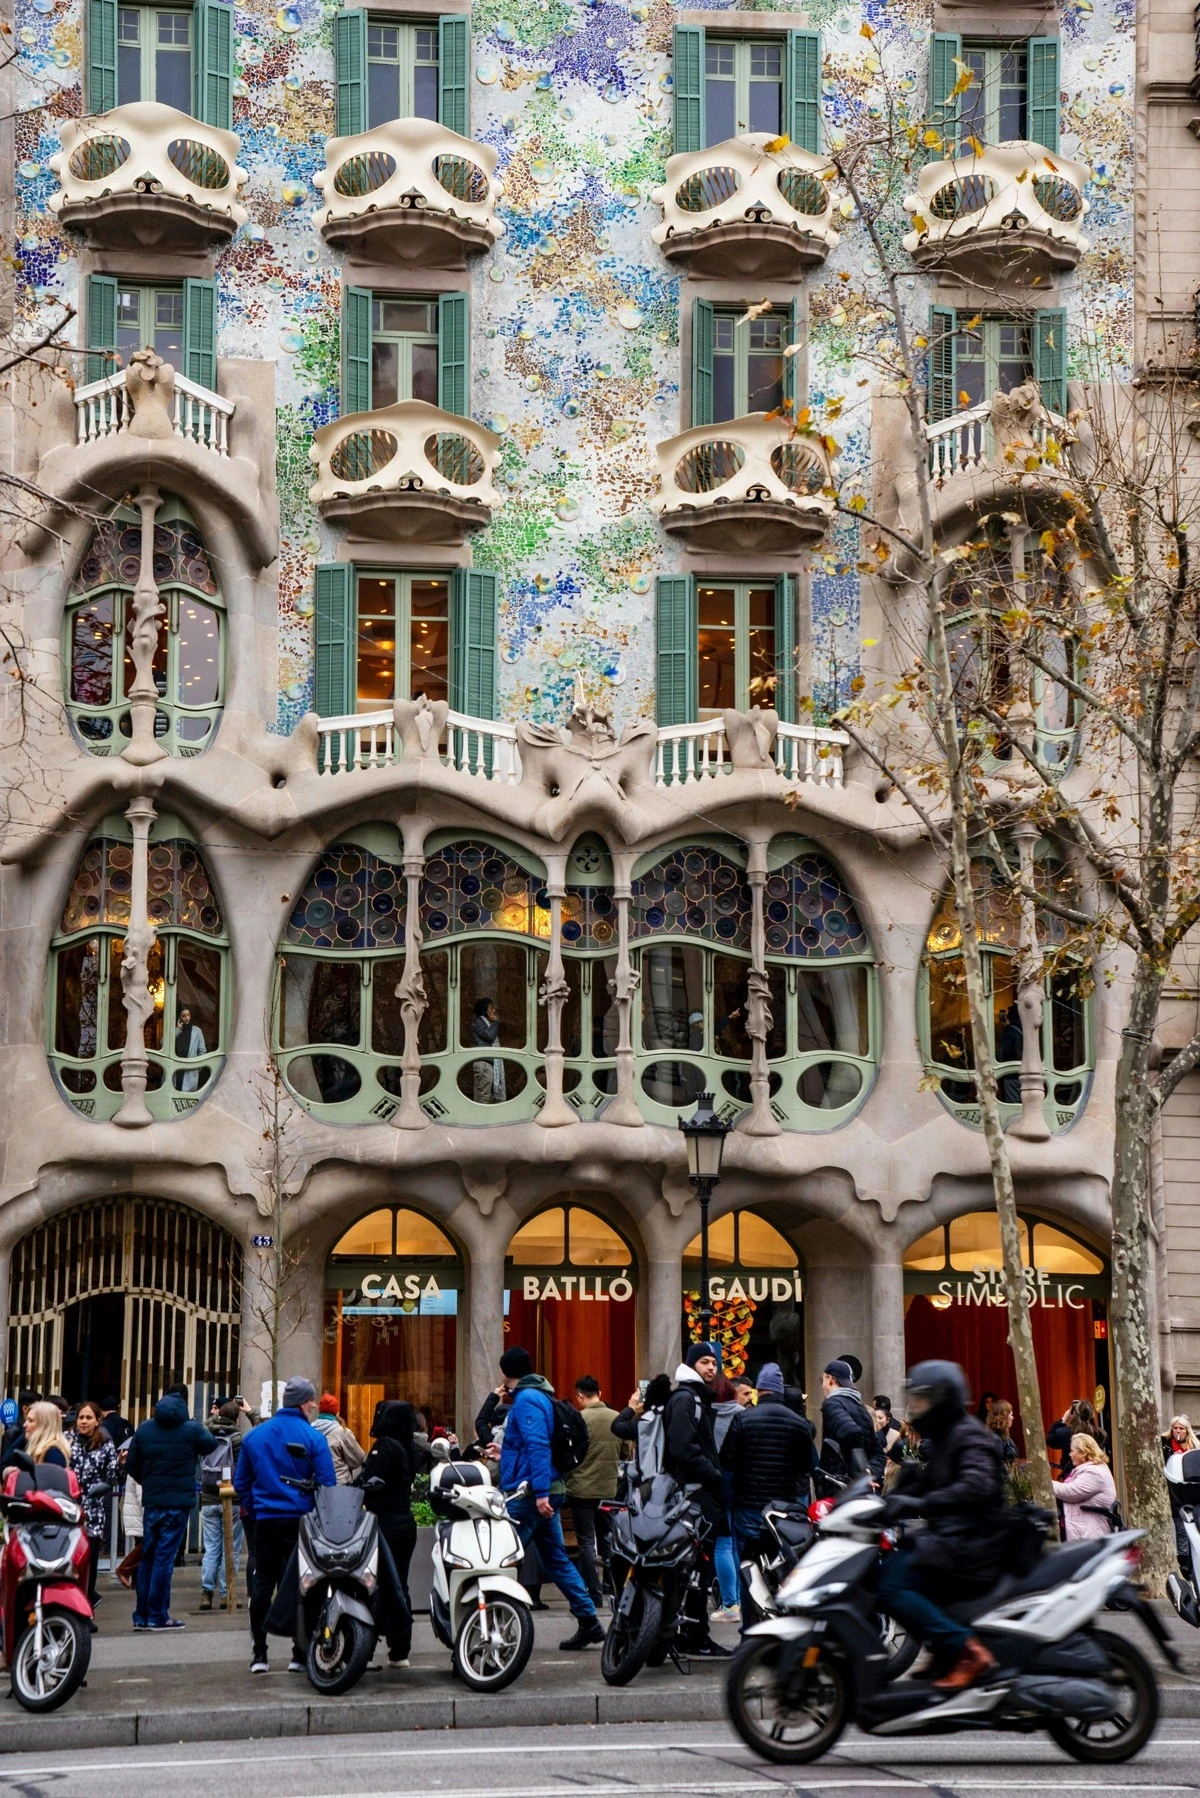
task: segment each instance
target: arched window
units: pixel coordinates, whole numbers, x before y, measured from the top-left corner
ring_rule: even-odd
[[[147,1105],[154,1116],[165,1120],[193,1109],[214,1085],[224,1058],[228,942],[215,889],[199,848],[178,834],[179,822],[163,817],[152,829],[149,853],[149,917],[157,935],[149,959],[149,987],[155,1006],[145,1028],[145,1045],[150,1054]],[[125,929],[130,917],[133,848],[123,819],[108,819],[80,859],[52,945],[48,1021],[50,1058],[61,1089],[73,1105],[88,1116],[110,1119],[122,1105],[121,1058],[127,1028],[120,981]]]
[[[168,753],[184,756],[199,754],[213,739],[224,695],[224,606],[209,557],[195,523],[179,501],[168,498],[158,510],[154,530],[154,577],[164,606],[152,676],[159,696],[154,733]],[[141,565],[141,525],[137,512],[124,505],[97,528],[70,589],[65,618],[64,665],[67,672],[67,706],[75,731],[92,754],[119,754],[131,735],[129,692],[135,676],[131,653],[132,597]]]
[[[1036,925],[1045,960],[1041,1053],[1047,1082],[1045,1117],[1052,1130],[1061,1131],[1074,1122],[1085,1104],[1093,1063],[1088,964],[1070,951],[1069,927],[1056,915],[1039,906]],[[948,888],[928,934],[925,959],[926,1003],[923,1009],[926,1065],[939,1078],[942,1101],[964,1122],[978,1127],[980,1115],[974,1080],[962,1077],[975,1067],[974,1043],[969,1018],[959,927],[952,888]],[[996,1062],[1002,1112],[1007,1121],[1019,1113],[1023,1029],[1017,1006],[1018,900],[995,861],[983,857],[973,864],[978,934],[983,958],[991,1050]],[[1071,901],[1075,892],[1067,872],[1049,853],[1036,859],[1035,876],[1044,891]]]
[[[642,1105],[653,1121],[674,1122],[679,1109],[710,1088],[737,1106],[749,1104],[751,1047],[748,1031],[751,895],[735,846],[722,850],[694,842],[670,852],[634,876],[631,928],[641,978],[635,1034]],[[795,839],[779,839],[772,849],[764,898],[771,1026],[767,1042],[772,1106],[781,1121],[798,1129],[823,1129],[844,1121],[866,1094],[877,1051],[875,976],[870,945],[853,901],[831,862]]]
[[[799,1319],[803,1290],[798,1252],[776,1226],[753,1210],[745,1209],[720,1216],[710,1227],[708,1249],[713,1338],[721,1343],[723,1371],[730,1377],[768,1361],[788,1361],[785,1376],[789,1384],[802,1384],[802,1330]],[[697,1234],[683,1251],[683,1339],[685,1344],[702,1340],[700,1292],[701,1240]],[[797,1314],[791,1326],[772,1325],[777,1312]]]

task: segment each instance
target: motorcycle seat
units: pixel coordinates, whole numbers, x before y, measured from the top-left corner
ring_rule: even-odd
[[[970,1623],[993,1607],[1019,1597],[1044,1591],[1070,1579],[1106,1548],[1106,1538],[1102,1537],[1046,1549],[1032,1569],[1024,1575],[1006,1575],[989,1591],[947,1607],[947,1614],[956,1621]]]

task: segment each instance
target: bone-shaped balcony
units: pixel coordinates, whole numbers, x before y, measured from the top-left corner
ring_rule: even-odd
[[[462,137],[436,122],[421,118],[396,119],[361,134],[334,138],[326,144],[327,169],[315,175],[315,183],[325,197],[319,225],[328,245],[356,262],[437,268],[463,268],[468,257],[490,250],[505,229],[496,216],[495,149]]]
[[[501,501],[492,480],[500,438],[486,428],[421,401],[409,400],[377,411],[348,415],[318,430],[309,452],[318,474],[309,496],[327,521],[352,523],[357,533],[368,538],[418,544],[462,544],[468,534],[488,524]]]
[[[664,185],[652,191],[651,198],[662,206],[664,217],[652,236],[668,260],[687,265],[694,275],[794,279],[821,265],[840,239],[832,227],[832,195],[828,161],[768,134],[758,133],[735,137],[701,151],[678,154],[668,160]]]
[[[815,438],[795,433],[786,418],[754,413],[732,421],[693,428],[657,445],[660,491],[652,505],[665,529],[696,548],[735,551],[787,552],[821,539],[835,506],[828,492],[832,476],[824,449]]]
[[[1036,285],[1073,269],[1088,246],[1079,225],[1090,206],[1083,193],[1090,172],[1084,166],[1031,142],[1008,142],[947,161],[926,164],[919,175],[917,192],[903,202],[915,225],[903,245],[920,267],[951,270],[977,283]]]
[[[61,191],[48,202],[64,226],[83,232],[91,248],[126,249],[132,246],[190,254],[227,243],[248,217],[237,196],[248,176],[236,163],[240,142],[238,135],[209,126],[168,106],[141,101],[81,120],[66,120],[61,127],[62,148],[48,163],[60,180]]]

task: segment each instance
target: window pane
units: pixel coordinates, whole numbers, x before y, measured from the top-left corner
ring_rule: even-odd
[[[436,315],[427,301],[385,298],[375,300],[376,330],[385,334],[406,335],[423,335],[436,334]]]
[[[732,349],[727,354],[714,347],[713,366],[713,399],[712,408],[713,422],[717,423],[733,419],[737,414],[735,391],[736,361]]]
[[[178,942],[177,963],[174,1054],[179,1059],[192,1059],[217,1050],[220,1044],[222,956],[218,950],[183,939]],[[197,1073],[194,1086],[188,1086],[189,1074],[176,1074],[175,1083],[181,1090],[194,1090],[200,1082]]]
[[[953,1068],[973,1068],[974,1062],[971,1032],[961,957],[956,956],[932,962],[929,967],[931,1060]]]
[[[124,105],[139,102],[142,98],[141,52],[140,47],[140,10],[135,8],[120,8],[118,12],[117,47],[117,105]]]
[[[360,577],[358,584],[357,677],[356,694],[358,707],[369,710],[391,704],[395,696],[396,662],[396,584],[393,578]]]
[[[396,118],[399,113],[400,71],[397,62],[368,62],[368,125],[373,129]]]
[[[99,992],[100,948],[96,938],[58,951],[56,973],[55,1049],[60,1053],[81,1058],[91,1057],[96,1053]]]
[[[154,318],[153,347],[158,355],[178,370],[182,370],[183,295],[181,291],[155,292],[153,296]],[[181,106],[179,110],[187,110],[187,106]]]
[[[735,708],[737,703],[735,655],[735,594],[733,588],[701,588],[698,597],[699,629],[698,656],[698,695],[700,715]]]
[[[433,66],[419,61],[413,70],[413,86],[414,116],[437,121],[439,114],[439,81],[435,49]],[[418,38],[422,35],[435,35],[418,33]]]
[[[734,1266],[734,1215],[730,1213],[712,1223],[709,1232],[709,1260],[711,1268]],[[700,1239],[698,1235],[688,1244],[683,1255],[683,1267],[690,1271],[698,1270],[700,1263]]]
[[[775,701],[776,681],[775,652],[775,592],[773,587],[752,589],[749,596],[750,631],[749,636],[749,659],[750,671],[748,701],[751,706],[772,707]]]
[[[799,969],[797,980],[797,1052],[804,1053],[832,1050],[863,1057],[869,1055],[869,970],[863,966]],[[931,968],[931,986],[934,971],[948,964],[938,963]],[[935,1053],[935,1059],[945,1059]]]
[[[780,44],[750,42],[749,49],[750,72],[748,129],[752,132],[768,132],[776,136],[782,129],[782,98],[783,52]]]
[[[750,412],[775,410],[782,404],[784,360],[782,353],[788,339],[787,322],[779,315],[769,315],[750,322],[747,355],[747,408]]]
[[[914,1242],[904,1253],[903,1264],[904,1269],[924,1271],[939,1271],[946,1265],[946,1246],[944,1226],[938,1225]]]
[[[1049,1273],[1084,1277],[1102,1275],[1104,1268],[1102,1260],[1077,1241],[1049,1224],[1038,1222],[1033,1228],[1034,1267]]]
[[[332,1254],[356,1257],[388,1257],[392,1254],[393,1232],[393,1213],[389,1210],[379,1210],[356,1222],[335,1245]]]
[[[569,1261],[572,1266],[601,1267],[625,1267],[630,1265],[633,1258],[627,1245],[618,1233],[604,1220],[592,1212],[578,1207],[571,1207],[569,1214]]]
[[[398,1258],[432,1257],[457,1259],[457,1253],[451,1241],[433,1221],[412,1210],[405,1209],[398,1212],[396,1218],[396,1254]]]
[[[1056,1071],[1069,1071],[1083,1066],[1086,1061],[1086,1036],[1083,1000],[1079,992],[1079,974],[1073,971],[1054,976],[1050,982],[1052,1017],[1053,1064]]]
[[[616,977],[616,957],[607,957],[592,963],[591,1021],[592,1033],[592,1056],[598,1058],[610,1058],[615,1055],[618,1038],[618,1014],[615,1000],[609,990],[608,982]]]
[[[1039,672],[1035,677],[1039,689],[1041,723],[1045,730],[1057,732],[1072,728],[1076,722],[1074,696],[1058,682],[1049,680]],[[1041,650],[1046,661],[1053,667],[1074,679],[1074,646],[1070,640],[1054,631],[1046,630],[1041,636]]]
[[[444,951],[422,955],[421,968],[426,995],[426,1009],[420,1024],[418,1036],[418,1046],[422,1056],[446,1051],[447,1046],[449,953]]]
[[[460,1041],[463,1047],[523,1049],[526,1044],[527,951],[519,945],[493,942],[466,945],[460,953]]]
[[[409,697],[416,698],[423,694],[433,701],[448,699],[449,635],[449,583],[444,580],[414,580],[411,585],[410,662]]]
[[[797,1252],[781,1233],[771,1224],[751,1211],[745,1210],[737,1214],[738,1238],[738,1260],[741,1266],[792,1268],[798,1264]]]
[[[1014,962],[1008,957],[988,956],[992,980],[992,1041],[997,1060],[1002,1061],[1010,1059],[1010,1055],[1001,1053],[1000,1045],[1003,1038],[1006,1050],[1016,1049],[1016,1060],[1020,1057],[1023,1032],[1016,1004],[1017,995]],[[1019,1083],[1016,1096],[1019,1101]]]
[[[395,343],[377,340],[372,344],[372,406],[377,409],[395,404],[401,396],[399,391],[400,381],[399,350]]]
[[[288,959],[284,969],[281,996],[281,1047],[289,1048],[308,1043],[334,1043],[356,1046],[359,1041],[361,981],[358,962],[327,960],[323,958],[294,956]]]
[[[518,1265],[559,1265],[566,1261],[566,1217],[564,1208],[557,1207],[540,1214],[523,1225],[512,1237],[508,1250],[508,1258]]]
[[[109,938],[108,943],[108,1001],[107,1046],[108,1050],[120,1050],[125,1046],[126,1024],[120,975],[120,968],[124,950],[124,938]]]
[[[646,1049],[674,1048],[701,1051],[704,1045],[704,954],[700,949],[675,945],[662,945],[644,949],[641,960],[642,1042]]]
[[[404,1032],[400,1001],[396,991],[404,970],[404,957],[395,957],[375,962],[372,969],[372,1022],[371,1047],[377,1053],[397,1058],[403,1054]]]
[[[1022,141],[1026,136],[1027,65],[1026,50],[1013,47],[1004,49],[999,55],[998,138],[1001,142]]]
[[[192,90],[192,63],[190,45],[190,15],[185,12],[173,13],[156,14],[155,95],[157,102],[174,108],[189,115],[194,104]]]
[[[191,705],[215,704],[219,696],[221,659],[219,616],[213,608],[198,601],[180,596],[178,610],[177,683],[179,703]]]
[[[111,702],[113,694],[113,635],[114,599],[108,595],[77,611],[72,621],[71,662],[71,699],[89,705],[105,705]]]
[[[987,83],[987,51],[981,47],[965,46],[962,55],[963,62],[974,78],[970,86],[959,97],[961,132],[963,140],[968,136],[976,136],[981,143],[987,141],[986,93]]]
[[[437,406],[439,399],[439,388],[438,373],[439,355],[436,343],[419,343],[413,343],[411,350],[412,390],[410,397]]]
[[[748,997],[747,978],[750,965],[743,960],[717,955],[713,960],[713,1051],[726,1058],[749,1061],[751,1054],[751,1043],[746,1030]]]
[[[995,1213],[979,1212],[952,1221],[949,1226],[950,1264],[954,1270],[966,1271],[978,1266],[990,1269],[1001,1268],[1002,1262],[998,1219]],[[1028,1228],[1024,1220],[1019,1220],[1022,1265],[1029,1266]]]
[[[713,146],[737,134],[735,66],[736,62],[736,45],[732,42],[715,42],[709,39],[706,44],[706,129],[707,143]]]

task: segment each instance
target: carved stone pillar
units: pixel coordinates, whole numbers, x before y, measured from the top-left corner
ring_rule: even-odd
[[[630,954],[631,857],[614,854],[614,900],[616,908],[618,933],[615,976],[607,983],[617,1011],[617,1042],[615,1054],[617,1081],[617,1094],[602,1113],[604,1122],[629,1127],[644,1127],[644,1120],[636,1102],[632,1023],[634,998],[640,983],[640,975],[633,967]]]
[[[1022,1055],[1020,1077],[1022,1116],[1011,1126],[1009,1134],[1026,1141],[1047,1141],[1051,1134],[1044,1115],[1046,1082],[1042,1051],[1042,1029],[1044,1006],[1042,959],[1037,937],[1035,900],[1023,890],[1019,912],[1017,969],[1017,1005],[1022,1028]],[[1032,890],[1034,871],[1034,849],[1038,836],[1037,828],[1026,818],[1013,827],[1012,834],[1018,848],[1022,888]]]
[[[421,1129],[429,1126],[429,1121],[419,1104],[421,1065],[419,1030],[427,1005],[420,955],[423,939],[420,927],[420,885],[424,867],[424,853],[405,855],[404,872],[406,882],[405,957],[403,971],[395,994],[400,1000],[404,1034],[404,1043],[401,1066],[401,1105],[391,1121],[398,1129]]]
[[[153,1121],[145,1102],[148,1074],[148,1059],[145,1046],[145,1026],[154,1008],[148,984],[150,954],[157,937],[148,917],[148,839],[156,813],[153,802],[146,796],[135,796],[125,814],[130,823],[133,837],[129,923],[126,930],[120,974],[127,1031],[121,1061],[122,1106],[112,1121],[125,1127],[143,1127]]]
[[[145,765],[163,759],[167,753],[155,739],[154,728],[159,696],[154,682],[153,673],[160,623],[165,611],[154,576],[154,519],[162,497],[155,487],[147,485],[139,490],[135,500],[141,515],[141,542],[138,580],[131,599],[131,620],[127,637],[135,677],[129,691],[132,740],[122,752],[123,758],[138,765]]]
[[[565,894],[565,867],[561,858],[556,858],[548,873],[547,889],[550,901],[550,938],[546,974],[539,991],[539,1002],[545,1006],[547,1023],[544,1065],[546,1099],[536,1118],[538,1125],[547,1128],[563,1127],[580,1121],[563,1096],[564,1054],[562,1040],[562,1012],[570,992],[562,955],[562,901]]]
[[[747,878],[751,893],[751,965],[748,976],[747,1032],[751,1045],[751,1065],[750,1074],[751,1110],[738,1125],[742,1133],[767,1136],[782,1133],[770,1107],[769,1072],[766,1049],[772,1018],[769,1001],[770,991],[765,961],[765,930],[764,899],[767,874],[765,841],[756,841],[749,844]]]

